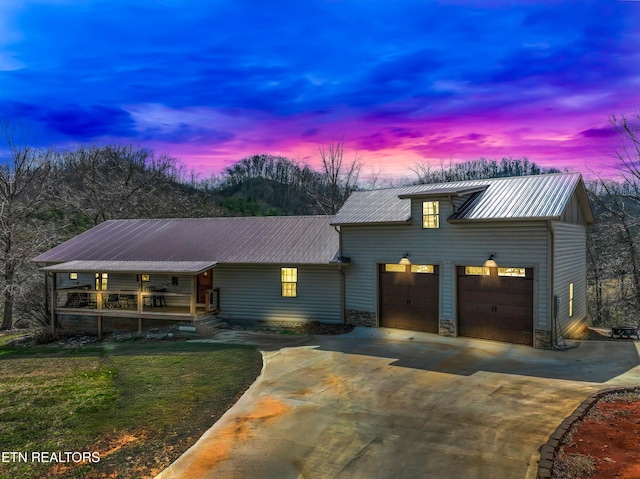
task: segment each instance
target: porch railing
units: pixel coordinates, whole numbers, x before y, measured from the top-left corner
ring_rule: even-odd
[[[191,295],[187,293],[179,293],[155,291],[124,291],[120,290],[92,291],[84,289],[65,289],[55,291],[56,309],[84,310],[121,312],[157,313],[187,315],[191,314]]]

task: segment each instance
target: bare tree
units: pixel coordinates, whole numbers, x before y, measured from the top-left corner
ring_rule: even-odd
[[[619,160],[619,181],[601,178],[588,184],[588,192],[596,213],[596,225],[590,228],[588,242],[588,278],[590,286],[590,313],[593,320],[601,323],[627,321],[640,310],[640,248],[638,235],[640,231],[640,115],[633,119],[611,116],[610,122],[617,132],[619,143],[616,153]]]
[[[328,145],[321,144],[318,147],[319,154],[322,162],[322,171],[324,178],[326,192],[318,198],[325,212],[333,215],[346,200],[351,193],[356,189],[360,172],[362,167],[362,163],[357,154],[350,164],[344,164],[344,137],[339,140],[331,140]]]
[[[418,183],[437,183],[453,181],[461,181],[502,177],[532,175],[554,173],[559,173],[560,170],[553,168],[542,168],[530,161],[525,157],[518,159],[507,157],[498,161],[484,158],[458,163],[449,160],[448,164],[442,161],[437,169],[424,162],[417,162],[410,170],[418,177]]]
[[[105,146],[82,146],[62,154],[62,173],[65,179],[59,190],[61,203],[70,211],[78,212],[88,219],[93,226],[109,219],[144,218],[182,216],[201,216],[204,212],[198,210],[198,202],[195,194],[188,195],[184,190],[189,189],[196,191],[189,184],[183,169],[176,159],[165,155],[157,156],[150,150],[130,145],[109,145]]]
[[[27,133],[22,126],[3,121],[0,124],[0,129],[8,148],[9,158],[0,164],[0,265],[3,282],[4,315],[0,329],[4,330],[12,328],[14,321],[14,306],[20,287],[25,285],[20,279],[22,270],[32,256],[52,240],[41,227],[42,223],[37,216],[47,207],[47,200],[50,196],[53,186],[51,152],[35,148],[29,145],[26,140]]]

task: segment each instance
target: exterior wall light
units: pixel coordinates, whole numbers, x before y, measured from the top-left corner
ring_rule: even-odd
[[[405,253],[399,263],[399,264],[404,265],[410,265],[411,263],[409,259],[409,253]]]
[[[484,267],[488,267],[495,268],[498,266],[495,260],[495,254],[490,254],[489,258],[485,261],[484,266]]]

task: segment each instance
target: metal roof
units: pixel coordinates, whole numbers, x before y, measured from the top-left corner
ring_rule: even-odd
[[[91,261],[75,260],[42,268],[43,271],[62,272],[93,272],[97,271],[109,273],[187,273],[196,274],[209,269],[217,263],[192,261]]]
[[[537,219],[559,219],[575,190],[581,203],[587,223],[593,223],[593,215],[586,196],[583,182],[579,173],[554,174],[462,181],[446,183],[428,184],[353,193],[335,217],[333,224],[338,225],[401,222],[407,222],[411,220],[410,197],[433,196],[459,196],[468,194],[469,200],[447,220],[454,221]]]
[[[339,243],[337,231],[330,225],[333,216],[296,216],[290,217],[252,217],[228,218],[109,220],[34,258],[35,262],[56,263],[76,260],[91,261],[133,261],[138,262],[153,261],[169,262],[240,263],[323,264],[332,262],[337,255]]]

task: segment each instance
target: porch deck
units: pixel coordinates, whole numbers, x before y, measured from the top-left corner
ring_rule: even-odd
[[[185,320],[219,312],[219,289],[209,290],[204,304],[195,302],[192,295],[165,292],[127,291],[91,291],[84,289],[67,289],[54,291],[55,303],[54,310],[56,314],[67,314],[89,316],[101,316],[131,318],[168,319]]]

